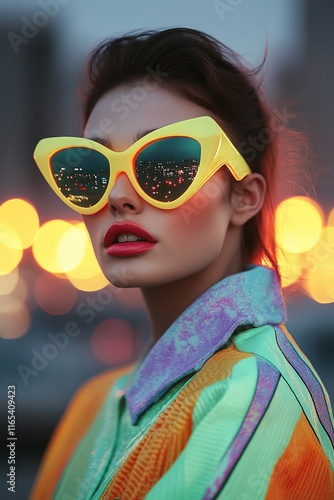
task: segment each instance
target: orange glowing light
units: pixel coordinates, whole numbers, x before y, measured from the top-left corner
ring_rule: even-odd
[[[99,360],[109,365],[117,366],[131,361],[134,351],[134,333],[129,323],[124,320],[115,318],[106,320],[100,323],[93,332],[91,340],[92,344],[92,348],[95,355]]]
[[[293,253],[299,253],[306,252],[316,244],[319,239],[323,222],[323,216],[321,208],[315,201],[306,197],[298,196],[289,198],[281,202],[276,211],[275,226],[276,236],[279,247],[288,252]]]
[[[23,302],[12,296],[9,295],[0,297],[0,337],[7,339],[14,339],[23,336],[29,329],[31,320],[29,310]]]
[[[8,200],[0,206],[0,221],[11,227],[17,234],[20,240],[20,247],[24,249],[30,247],[33,243],[35,237],[39,226],[39,218],[36,209],[28,202],[22,199],[12,199]]]
[[[63,280],[47,273],[43,273],[36,280],[34,288],[34,294],[38,306],[48,313],[54,315],[62,315],[67,313],[74,307],[77,297],[77,291],[67,280]]]
[[[0,221],[0,275],[4,275],[10,273],[17,267],[21,260],[23,255],[23,252],[20,239],[16,232],[12,228],[6,224]]]

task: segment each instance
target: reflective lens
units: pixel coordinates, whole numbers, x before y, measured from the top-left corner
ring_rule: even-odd
[[[50,165],[53,176],[57,185],[63,196],[76,206],[90,207],[99,202],[105,192],[109,181],[110,171],[108,159],[100,153],[89,148],[83,147],[67,148],[55,153],[50,159]]]
[[[187,190],[194,180],[196,176],[200,162],[201,148],[200,144],[197,140],[187,137],[172,137],[160,139],[143,148],[136,157],[135,162],[135,172],[139,185],[147,195],[156,200],[166,202],[170,202],[178,198]]]

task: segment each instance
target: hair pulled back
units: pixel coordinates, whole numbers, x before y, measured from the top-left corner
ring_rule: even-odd
[[[225,45],[205,33],[190,28],[173,28],[160,31],[136,32],[103,41],[90,54],[87,62],[83,88],[84,104],[84,119],[86,123],[96,103],[105,93],[118,86],[138,81],[155,71],[160,87],[168,89],[180,96],[205,108],[213,114],[236,147],[248,163],[253,172],[260,173],[266,181],[267,189],[265,200],[262,210],[244,225],[244,256],[247,263],[265,263],[278,271],[274,227],[275,204],[276,138],[271,116],[261,92],[261,88],[255,77],[262,68],[263,64],[252,70],[247,69],[236,54]]]

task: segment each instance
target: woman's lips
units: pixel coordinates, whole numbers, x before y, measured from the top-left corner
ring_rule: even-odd
[[[118,222],[120,223],[115,223],[109,228],[105,234],[103,243],[105,251],[107,254],[115,256],[128,256],[140,254],[146,252],[155,246],[157,242],[149,233],[139,226],[131,222]]]

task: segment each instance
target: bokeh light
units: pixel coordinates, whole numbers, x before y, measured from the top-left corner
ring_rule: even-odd
[[[32,245],[39,227],[39,218],[36,209],[28,202],[22,199],[9,199],[0,206],[0,222],[8,225],[16,232],[20,240],[20,247],[24,249],[29,247]]]
[[[99,290],[110,284],[103,274],[94,253],[93,248],[86,229],[83,223],[79,223],[76,227],[81,230],[85,236],[84,243],[84,254],[78,266],[66,273],[69,280],[74,286],[80,290],[89,292]]]
[[[38,231],[33,246],[33,254],[38,264],[44,269],[52,273],[62,273],[68,270],[66,259],[59,258],[58,246],[61,239],[67,232],[73,229],[73,226],[68,222],[61,220],[52,220],[42,225]],[[70,254],[69,259],[72,264],[72,257]]]
[[[9,273],[4,275],[0,275],[0,295],[8,295],[12,293],[17,285],[19,278],[19,273],[18,268],[15,268],[14,270]]]
[[[67,230],[60,238],[57,248],[57,260],[60,266],[64,273],[68,272],[77,267],[80,263],[83,258],[85,252],[86,244],[86,238],[87,240],[86,231],[82,227],[74,226]]]
[[[312,249],[308,251],[305,257],[305,261],[307,264],[307,274],[304,286],[307,293],[316,301],[322,303],[327,303],[334,302],[334,226],[328,226],[323,228],[318,242]]]
[[[16,231],[6,224],[0,221],[0,275],[11,273],[18,265],[22,259],[23,253],[21,241]]]
[[[9,295],[0,297],[0,337],[7,339],[14,339],[23,336],[29,329],[31,320],[29,311],[26,305],[22,301],[15,297]]]
[[[131,361],[134,353],[134,333],[130,324],[126,320],[115,318],[102,321],[93,331],[91,339],[92,349],[96,357],[101,361],[109,365],[117,366]]]
[[[322,272],[318,272],[316,273],[310,273],[307,278],[304,285],[308,294],[316,301],[324,304],[334,302],[334,293],[333,278]]]
[[[275,229],[278,246],[284,250],[291,253],[298,253],[305,252],[314,246],[319,239],[323,223],[323,217],[321,208],[316,202],[306,197],[299,196],[292,197],[282,201],[277,208],[275,222]]]
[[[34,287],[34,294],[38,306],[46,312],[53,315],[62,315],[68,313],[74,306],[77,299],[77,291],[67,280],[63,280],[45,272],[36,279]]]

